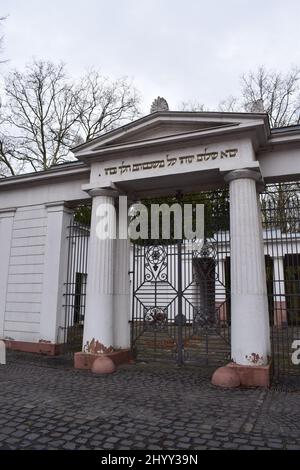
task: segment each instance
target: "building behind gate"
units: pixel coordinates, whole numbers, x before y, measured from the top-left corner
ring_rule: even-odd
[[[295,359],[296,342],[300,340],[300,125],[271,130],[266,114],[158,111],[73,149],[77,161],[55,167],[47,171],[0,179],[0,335],[10,348],[57,355],[67,349],[91,354],[131,348],[140,358],[204,363],[217,367],[232,361],[242,374],[264,377],[264,383],[268,383],[272,367],[276,374],[300,374]],[[209,213],[211,229],[199,253],[187,239],[161,243],[134,243],[120,238],[103,240],[97,237],[98,208],[101,204],[118,205],[118,195],[127,195],[130,201],[190,195],[211,194],[210,199],[216,210]],[[77,207],[91,206],[91,223],[88,227],[76,220]],[[113,221],[108,214],[108,226],[113,230]]]

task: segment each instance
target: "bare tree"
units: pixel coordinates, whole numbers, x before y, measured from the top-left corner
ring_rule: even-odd
[[[300,123],[300,105],[299,90],[300,68],[293,68],[288,72],[285,75],[279,72],[268,70],[262,65],[256,72],[250,72],[242,76],[242,92],[244,103],[244,109],[247,111],[253,111],[253,106],[269,114],[271,127],[281,127]]]
[[[11,176],[15,174],[13,157],[14,155],[14,149],[11,148],[11,142],[6,140],[5,136],[0,134],[0,177]]]
[[[207,109],[204,104],[200,103],[196,100],[189,100],[187,101],[181,101],[178,107],[179,112],[180,111],[197,112],[201,112],[208,111],[208,107]]]
[[[95,72],[88,73],[77,85],[69,81],[66,76],[65,68],[63,64],[56,65],[51,62],[35,61],[26,67],[24,72],[14,70],[5,78],[5,103],[0,130],[2,134],[0,160],[2,175],[13,174],[17,171],[40,170],[46,170],[53,166],[72,159],[71,148],[79,143],[87,141],[102,133],[131,120],[138,115],[138,95],[131,83],[125,78],[112,81]]]
[[[0,177],[4,177],[13,176],[23,172],[26,162],[24,162],[22,158],[18,156],[13,140],[8,137],[4,134],[0,132]]]
[[[15,158],[24,162],[26,166],[35,171],[47,169],[54,165],[70,159],[69,150],[74,138],[74,127],[77,117],[73,112],[75,99],[72,86],[67,81],[63,64],[55,65],[50,62],[36,61],[27,67],[24,74],[15,70],[9,74],[5,81],[6,105],[5,119],[11,140],[15,149]]]
[[[90,71],[82,79],[76,89],[75,112],[79,126],[79,134],[83,141],[87,141],[95,137],[104,132],[109,131],[122,124],[131,121],[139,115],[138,105],[139,103],[139,97],[136,90],[126,77],[112,81],[101,75],[96,71]]]
[[[237,112],[241,110],[241,106],[238,98],[231,95],[225,99],[220,102],[218,106],[218,110],[222,112]]]

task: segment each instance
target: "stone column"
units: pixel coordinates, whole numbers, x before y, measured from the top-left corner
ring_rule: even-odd
[[[114,341],[113,333],[114,287],[114,272],[116,236],[116,224],[115,199],[118,195],[118,191],[96,188],[89,191],[90,196],[93,198],[92,205],[92,214],[88,256],[88,268],[86,302],[86,308],[84,324],[83,351],[94,353],[106,352],[109,348],[113,347]],[[105,238],[100,237],[103,228],[105,231]]]
[[[58,343],[62,342],[63,336],[63,330],[58,327],[64,326],[64,310],[63,306],[64,300],[63,296],[64,288],[64,283],[66,279],[68,248],[68,244],[67,235],[72,216],[72,211],[65,206],[64,202],[60,202],[50,203],[46,205],[47,209],[47,233],[45,245],[45,258],[44,271],[43,290],[41,310],[40,337],[40,341],[44,341],[52,343]]]
[[[9,266],[10,256],[12,237],[12,233],[14,217],[16,209],[14,208],[7,209],[0,209],[0,258],[1,262],[0,277],[0,339],[4,337],[4,324],[5,318],[6,298],[8,281],[9,271]]]
[[[130,322],[129,324],[131,307],[130,302],[130,279],[129,275],[130,265],[130,241],[127,239],[117,239],[116,244],[115,271],[114,286],[114,347],[124,349],[130,348]]]
[[[231,350],[232,359],[236,364],[246,366],[263,366],[268,364],[270,355],[270,339],[266,279],[261,220],[261,214],[257,196],[256,184],[260,177],[259,173],[246,169],[233,171],[226,175],[225,180],[230,184],[230,228],[231,250]]]

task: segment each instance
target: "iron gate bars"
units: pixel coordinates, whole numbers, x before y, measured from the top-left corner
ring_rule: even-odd
[[[64,350],[72,352],[81,350],[83,335],[83,328],[85,312],[86,298],[87,270],[88,245],[90,232],[90,227],[73,220],[68,228],[68,248],[67,277],[64,286],[64,301],[65,321],[63,331],[63,336]]]
[[[174,360],[180,365],[187,361],[214,365],[223,363],[230,359],[230,304],[229,297],[230,287],[229,283],[230,277],[229,261],[230,251],[229,226],[229,202],[227,189],[188,196],[188,203],[205,203],[205,243],[199,247],[195,240],[141,240],[133,245],[132,346],[139,359],[150,360]]]
[[[266,266],[270,320],[271,337],[274,379],[279,379],[294,375],[300,377],[300,365],[293,364],[294,342],[300,339],[300,182],[295,182],[285,183],[269,184],[260,196],[262,210],[263,232],[265,243],[265,254],[268,259]]]

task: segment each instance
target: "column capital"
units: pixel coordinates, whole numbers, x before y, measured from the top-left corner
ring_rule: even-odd
[[[262,182],[262,177],[260,172],[245,168],[246,169],[239,169],[231,171],[225,175],[224,180],[229,183],[229,182],[240,179],[251,179],[257,182]]]
[[[83,187],[83,190],[89,194],[92,198],[95,197],[99,196],[116,198],[119,196],[119,192],[116,190],[111,188],[91,187]]]

